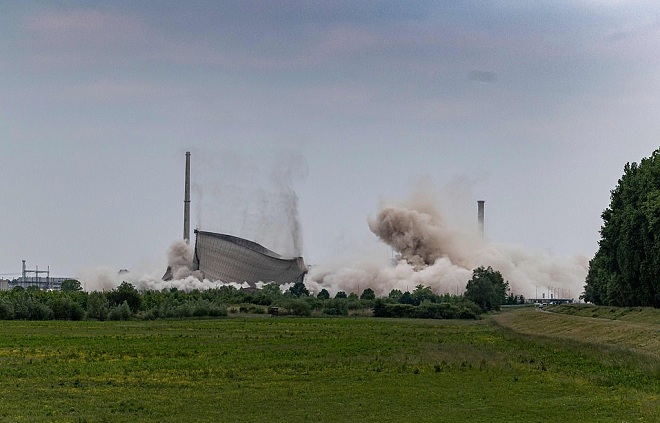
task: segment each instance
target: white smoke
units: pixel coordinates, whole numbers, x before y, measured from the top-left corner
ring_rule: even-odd
[[[298,211],[298,198],[293,188],[294,181],[304,178],[307,172],[307,163],[301,155],[284,153],[266,157],[245,156],[234,152],[215,153],[203,152],[193,152],[191,167],[192,171],[192,205],[196,212],[198,228],[202,230],[229,234],[254,241],[284,256],[297,257],[302,256],[302,234]]]
[[[474,218],[473,230],[467,230],[452,222],[438,210],[437,201],[423,189],[418,189],[407,203],[384,205],[376,217],[367,221],[371,231],[397,253],[396,261],[388,263],[384,260],[374,260],[336,267],[328,266],[319,266],[312,269],[307,280],[308,287],[315,292],[324,288],[332,292],[340,291],[357,292],[368,287],[374,289],[378,295],[386,295],[393,289],[410,292],[417,285],[429,286],[437,293],[462,293],[475,268],[482,266],[491,266],[502,273],[509,282],[512,293],[530,298],[541,297],[544,293],[546,298],[576,298],[581,293],[588,267],[588,259],[584,257],[561,257],[516,246],[497,244],[481,239],[476,230],[476,206],[473,214]]]
[[[187,242],[183,240],[179,240],[174,242],[171,246],[168,253],[168,267],[171,271],[173,280],[185,280],[190,277],[198,280],[202,280],[204,275],[199,271],[193,271],[193,257],[194,251]]]
[[[116,269],[104,265],[103,267],[89,268],[79,271],[76,277],[81,283],[82,286],[85,291],[108,291],[114,289],[122,282],[122,277],[128,272],[120,272]]]
[[[172,280],[162,280],[163,274],[154,273],[132,272],[125,270],[119,271],[106,267],[91,269],[81,272],[79,279],[86,291],[107,291],[115,289],[123,282],[128,282],[141,291],[170,289],[175,288],[181,291],[188,292],[195,290],[204,290],[218,288],[224,286],[230,286],[237,289],[250,287],[249,283],[241,283],[217,281],[212,281],[204,278],[202,272],[198,270],[193,270],[193,259],[194,249],[183,240],[176,240],[170,247],[168,253],[168,270],[172,275]],[[256,288],[260,288],[266,283],[260,282],[255,284]],[[289,288],[292,284],[280,286],[283,291]]]

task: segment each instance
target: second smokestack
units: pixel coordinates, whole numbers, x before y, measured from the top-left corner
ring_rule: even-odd
[[[478,223],[479,233],[482,239],[484,238],[484,211],[485,201],[483,200],[479,200],[478,203]]]
[[[185,181],[184,211],[184,228],[183,237],[186,242],[190,244],[190,158],[191,154],[188,150],[186,153]]]

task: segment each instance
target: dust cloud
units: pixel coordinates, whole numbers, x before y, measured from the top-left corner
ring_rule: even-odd
[[[401,202],[390,201],[382,203],[375,217],[368,218],[366,223],[376,238],[391,248],[392,256],[381,253],[362,253],[311,267],[304,283],[314,294],[325,288],[333,295],[340,291],[359,293],[369,287],[379,295],[387,295],[391,290],[412,291],[417,285],[430,286],[435,293],[462,294],[473,270],[480,266],[490,266],[501,272],[510,285],[511,293],[529,298],[577,298],[582,291],[588,267],[587,256],[563,257],[515,245],[497,244],[481,237],[478,232],[476,202],[471,194],[469,181],[458,180],[437,191],[428,181],[419,181],[408,200]],[[307,172],[303,159],[290,157],[264,173],[265,167],[237,156],[224,159],[233,161],[232,172],[222,171],[213,179],[192,178],[199,224],[203,230],[227,233],[253,240],[285,255],[300,256],[302,245],[301,227],[298,215],[298,198],[291,185],[298,172]],[[228,285],[240,288],[249,285],[205,280],[199,271],[192,271],[193,249],[183,241],[176,241],[168,251],[168,265],[172,273],[172,280],[162,281],[163,272],[151,274],[113,271],[107,268],[82,273],[80,279],[86,290],[111,290],[125,280],[141,290],[157,290],[175,288],[186,291],[197,289],[201,290]],[[206,172],[198,164],[198,174]],[[268,175],[266,184],[259,178]],[[282,285],[280,289],[285,290],[291,285]]]
[[[412,291],[416,285],[430,286],[436,293],[462,294],[473,269],[480,266],[491,266],[502,273],[509,282],[512,294],[532,298],[577,298],[582,291],[589,260],[583,256],[561,257],[519,246],[497,244],[484,239],[478,234],[476,201],[473,201],[473,211],[453,214],[459,216],[474,215],[471,228],[466,228],[465,219],[452,219],[452,213],[442,213],[438,206],[442,204],[426,186],[415,190],[408,201],[400,203],[390,203],[382,205],[376,217],[368,219],[369,229],[397,255],[391,259],[364,259],[336,267],[325,265],[312,268],[306,283],[315,293],[324,288],[332,292],[342,291],[358,292],[370,286],[379,295],[386,295],[393,289]],[[456,198],[450,198],[449,203],[456,208]]]

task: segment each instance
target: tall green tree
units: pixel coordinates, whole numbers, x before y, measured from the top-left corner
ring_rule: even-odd
[[[502,274],[498,271],[494,270],[490,267],[479,267],[473,270],[472,278],[468,282],[466,288],[465,297],[471,300],[479,306],[483,311],[495,310],[499,310],[500,306],[505,303],[506,298],[509,286],[508,282],[504,280]]]
[[[394,301],[395,302],[399,302],[399,301],[403,294],[400,290],[396,289],[392,289],[394,290],[391,290],[388,296],[389,299]]]
[[[301,297],[305,296],[305,297],[310,295],[309,291],[306,287],[302,281],[299,281],[289,288],[289,292],[295,297]]]
[[[376,297],[374,290],[370,288],[366,288],[362,293],[360,297],[360,299],[365,300],[374,300]]]
[[[62,282],[61,287],[61,291],[80,291],[83,289],[81,283],[77,280],[71,279],[67,279]]]
[[[272,298],[278,298],[282,296],[282,293],[278,284],[274,282],[272,282],[267,284],[262,287],[261,292],[266,296]]]
[[[133,313],[135,313],[140,310],[141,300],[141,295],[133,285],[124,281],[115,289],[106,294],[108,299],[113,305],[120,306],[125,302],[126,302]]]
[[[598,251],[590,262],[583,299],[596,304],[620,306],[649,306],[660,307],[660,148],[649,157],[642,159],[640,163],[629,163],[624,166],[624,173],[611,193],[611,204],[602,213],[603,224],[600,231],[601,237]]]
[[[417,285],[411,295],[414,300],[415,305],[420,305],[423,301],[438,302],[438,295],[434,294],[431,288],[420,284],[421,285]]]
[[[89,319],[106,320],[109,312],[108,303],[107,299],[103,292],[95,291],[90,293],[87,302],[87,318]]]

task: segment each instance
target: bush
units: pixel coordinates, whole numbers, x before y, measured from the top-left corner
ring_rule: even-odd
[[[174,315],[173,317],[181,318],[185,318],[193,316],[193,307],[187,302],[185,302],[178,306],[174,309]]]
[[[396,289],[392,289],[394,290],[391,290],[388,296],[389,299],[398,303],[403,294],[400,290]]]
[[[362,293],[360,297],[361,300],[373,300],[376,298],[374,290],[370,288],[366,288]]]
[[[253,304],[241,304],[239,307],[239,312],[241,313],[252,314],[264,314],[266,313],[266,309],[262,306],[257,305]]]
[[[480,311],[479,307],[461,297],[453,297],[451,302],[432,303],[428,301],[423,302],[420,306],[415,306],[411,304],[391,304],[387,303],[382,299],[377,299],[374,303],[373,313],[375,317],[413,318],[436,319],[455,319],[459,318],[466,319],[474,319],[478,317]]]
[[[198,317],[204,317],[208,316],[213,317],[224,317],[227,315],[227,311],[225,307],[213,303],[206,300],[198,300],[193,306],[192,315]],[[258,314],[264,314],[265,312],[264,308],[259,306],[253,306],[252,304],[250,308],[254,308],[254,312]]]
[[[129,307],[131,312],[135,313],[140,310],[141,301],[141,297],[140,293],[136,290],[134,286],[126,282],[122,282],[122,284],[114,290],[107,294],[108,299],[112,304],[121,306],[125,301]]]
[[[300,282],[296,282],[293,286],[289,288],[289,293],[295,297],[309,296],[310,294],[308,290],[302,281],[298,281]]]
[[[107,320],[109,311],[108,308],[108,302],[105,296],[102,292],[95,291],[90,293],[87,302],[87,308],[86,317],[89,319],[95,319],[101,321]]]
[[[68,279],[62,282],[60,290],[64,292],[70,291],[68,292],[77,291],[82,291],[82,287],[80,282],[78,280]]]
[[[14,309],[13,305],[10,301],[5,298],[1,298],[3,299],[0,299],[0,320],[9,320],[14,319]]]
[[[384,310],[383,308],[384,313],[381,317],[392,317],[396,318],[409,317],[417,317],[415,312],[416,306],[409,304],[385,304]]]
[[[227,309],[221,300],[220,289],[207,292],[194,291],[187,293],[174,290],[150,291],[140,294],[130,284],[123,284],[117,290],[106,293],[96,291],[89,293],[78,291],[63,292],[59,291],[17,290],[0,294],[0,319],[48,320],[46,319],[70,320],[93,319],[101,321],[106,320],[128,320],[134,317],[146,320],[151,320],[160,318],[215,317],[227,316]],[[124,300],[120,303],[114,303],[119,293],[130,294],[126,296],[132,298],[135,293],[139,301],[133,303],[144,305],[144,311],[133,312],[129,300]],[[266,314],[266,307],[254,304],[244,304],[244,311],[256,314]],[[113,302],[109,302],[107,298],[113,298]]]
[[[402,304],[419,305],[419,303],[415,301],[413,297],[410,292],[406,291],[400,297],[398,302]]]
[[[325,300],[322,310],[323,313],[328,315],[335,316],[348,316],[348,305],[346,300],[340,299]]]
[[[317,295],[317,299],[323,300],[327,300],[330,298],[330,294],[329,293],[326,289],[322,289]]]
[[[357,294],[353,297],[349,296],[347,300],[346,301],[346,305],[349,310],[358,310],[366,308],[371,308],[373,304],[369,301],[362,301],[357,298]]]
[[[30,313],[28,301],[28,297],[24,296],[15,297],[14,302],[14,318],[18,320],[28,320],[30,317]]]
[[[109,320],[119,321],[120,319],[125,321],[130,319],[131,315],[131,310],[126,300],[120,305],[116,306],[111,309],[108,316]]]
[[[311,306],[305,301],[301,299],[292,300],[286,305],[292,315],[301,316],[311,316]]]
[[[373,311],[374,317],[389,317],[385,301],[384,300],[379,298],[374,302],[374,306]]]
[[[61,320],[82,320],[85,314],[81,305],[67,297],[58,297],[51,299],[50,306],[53,312],[54,319]]]
[[[227,308],[223,305],[221,305],[213,303],[210,307],[208,312],[208,316],[213,317],[226,317],[228,313]]]
[[[158,319],[160,316],[160,310],[157,308],[152,308],[143,313],[140,317],[142,320],[146,320],[149,321]]]
[[[53,320],[53,312],[51,308],[32,297],[27,295],[16,298],[14,305],[14,318],[20,320]]]
[[[476,311],[472,308],[465,307],[465,306],[460,308],[458,316],[461,319],[477,319],[479,316],[478,312],[474,312]]]
[[[30,317],[31,320],[51,320],[54,318],[52,309],[46,305],[40,302],[33,298],[31,302]]]

